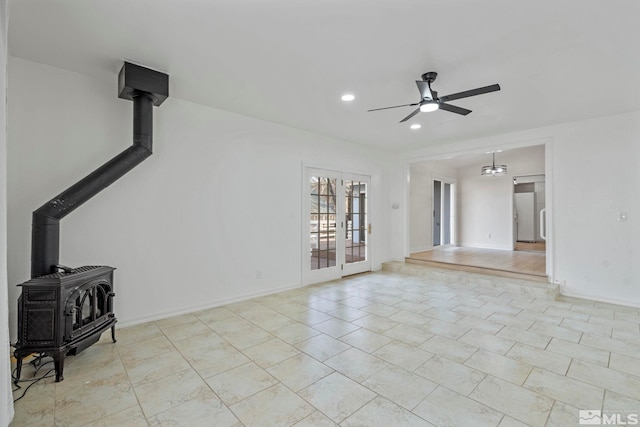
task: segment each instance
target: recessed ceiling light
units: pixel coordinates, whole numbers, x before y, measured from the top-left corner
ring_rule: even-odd
[[[344,101],[348,102],[349,101],[353,101],[355,98],[356,97],[352,94],[344,94],[343,96],[342,94],[341,100]]]
[[[411,125],[410,128],[416,130],[414,129],[419,129],[422,127],[420,126],[422,125],[415,123]]]

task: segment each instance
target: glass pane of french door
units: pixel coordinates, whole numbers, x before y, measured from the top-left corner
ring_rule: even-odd
[[[357,180],[344,180],[345,202],[345,264],[349,264],[366,261],[367,255],[367,183]]]
[[[310,266],[311,270],[316,270],[326,268],[335,267],[337,262],[336,245],[336,213],[337,191],[337,179],[335,178],[311,175],[309,178],[310,230]]]

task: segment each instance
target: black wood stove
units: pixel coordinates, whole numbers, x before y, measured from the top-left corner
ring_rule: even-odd
[[[67,354],[74,355],[98,341],[102,332],[110,328],[115,343],[115,328],[116,318],[113,312],[113,274],[114,268],[105,266],[86,266],[75,269],[61,267],[61,272],[40,276],[21,284],[22,294],[18,300],[18,333],[19,339],[14,353],[17,360],[16,378],[20,378],[23,358],[33,352],[44,353],[53,357],[57,383],[63,379],[64,358]]]
[[[60,220],[135,167],[152,154],[153,106],[159,106],[168,96],[168,75],[160,72],[126,62],[118,75],[118,97],[133,101],[133,145],[33,212],[32,233],[31,280],[21,284],[22,293],[18,301],[18,338],[14,353],[17,359],[16,384],[20,379],[22,360],[31,353],[45,353],[54,359],[57,382],[63,381],[64,356],[76,354],[99,340],[101,333],[111,328],[114,343],[116,318],[113,309],[114,286],[113,275],[115,268],[104,266],[87,266],[74,269],[59,265],[59,242]]]

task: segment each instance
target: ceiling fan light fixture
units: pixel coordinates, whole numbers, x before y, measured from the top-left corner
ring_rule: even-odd
[[[495,152],[492,153],[493,159],[492,164],[481,167],[481,176],[501,176],[506,175],[507,171],[507,165],[495,165]]]
[[[343,96],[342,94],[341,100],[347,102],[353,101],[355,98],[356,97],[352,94],[344,94]]]
[[[438,97],[438,92],[431,89],[431,85],[435,80],[438,73],[432,71],[422,74],[422,80],[415,81],[421,96],[420,101],[413,103],[372,109],[366,110],[369,112],[385,110],[396,108],[419,106],[407,116],[399,122],[404,123],[412,118],[417,114],[421,112],[432,112],[437,110],[441,110],[465,116],[473,111],[468,109],[449,104],[449,101],[480,95],[501,90],[499,84],[496,84]]]
[[[421,128],[421,125],[416,123],[415,123],[410,126],[411,129],[416,130]]]
[[[436,102],[427,102],[422,104],[421,104],[419,108],[421,112],[431,112],[435,111],[439,109],[439,104]]]

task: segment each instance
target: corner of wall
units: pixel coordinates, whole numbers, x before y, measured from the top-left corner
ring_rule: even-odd
[[[7,139],[6,130],[7,56],[7,41],[8,15],[9,9],[7,0],[0,0],[0,185],[0,233],[0,312],[5,313],[0,319],[0,425],[8,425],[13,418],[14,412],[11,387],[11,368],[9,356],[10,350],[8,320],[8,287],[6,263],[7,255],[6,214],[7,216],[6,201],[6,143]]]

